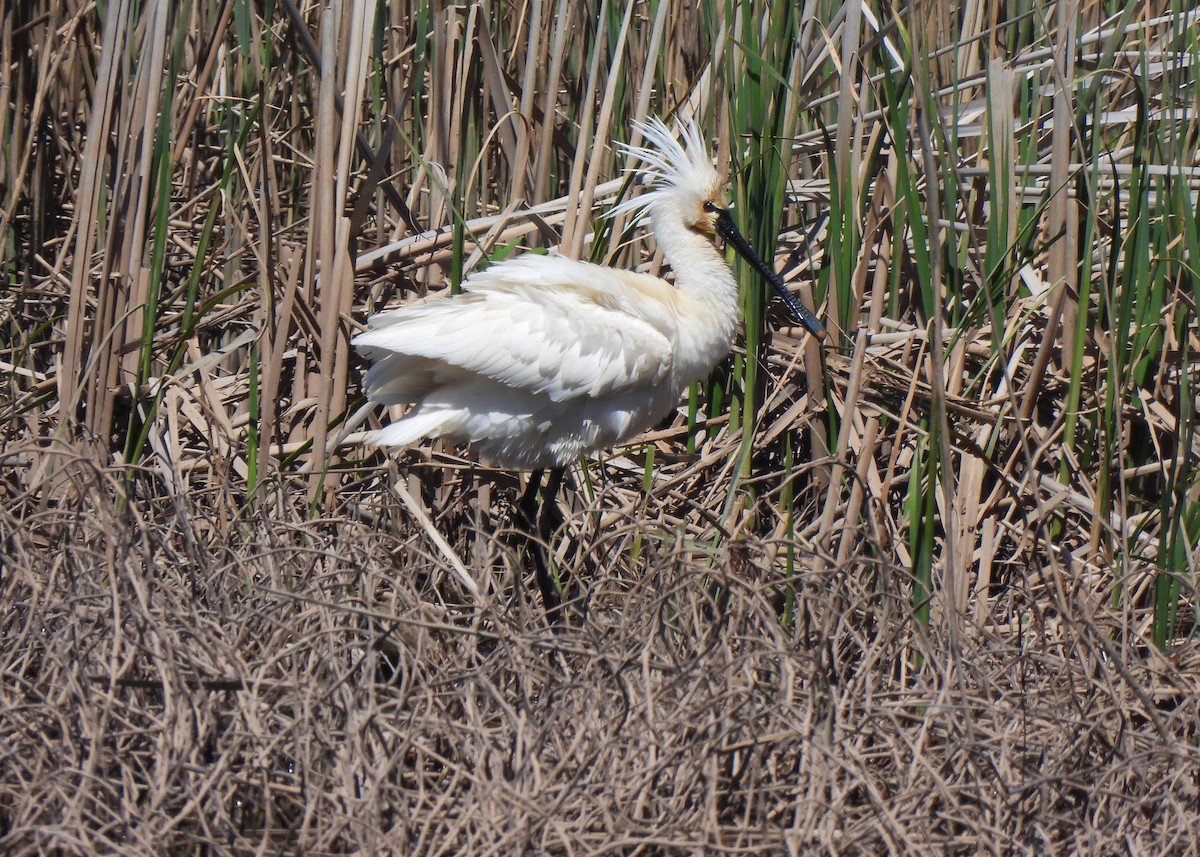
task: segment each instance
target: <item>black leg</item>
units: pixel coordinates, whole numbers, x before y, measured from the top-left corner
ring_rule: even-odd
[[[539,536],[541,540],[548,548],[551,538],[564,525],[564,519],[557,501],[566,473],[566,468],[555,468],[550,471],[548,480],[541,490],[542,501],[540,513]],[[553,622],[560,618],[563,594],[571,610],[582,623],[585,616],[584,604],[577,583],[565,567],[558,570],[558,585],[555,589],[556,603],[556,612],[551,618]]]
[[[539,469],[531,472],[525,489],[518,502],[517,509],[518,522],[522,527],[525,534],[533,533],[536,520],[538,506],[537,495],[541,488],[544,471]]]
[[[544,470],[532,471],[528,484],[519,501],[517,511],[522,535],[527,551],[534,563],[535,579],[543,598],[545,612],[552,625],[558,622],[561,610],[561,597],[558,585],[551,573],[549,555],[550,541],[561,520],[557,505],[556,497],[565,472],[561,467],[550,470],[549,480],[543,485]]]

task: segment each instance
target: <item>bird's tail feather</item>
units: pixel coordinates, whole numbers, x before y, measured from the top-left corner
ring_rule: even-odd
[[[435,386],[432,361],[400,354],[388,354],[382,357],[369,355],[369,359],[378,361],[367,371],[362,385],[371,401],[386,405],[415,403],[421,400]]]
[[[438,437],[444,433],[457,416],[457,412],[444,410],[426,411],[418,409],[404,417],[378,430],[368,434],[366,442],[376,446],[396,448],[409,446],[424,438]]]

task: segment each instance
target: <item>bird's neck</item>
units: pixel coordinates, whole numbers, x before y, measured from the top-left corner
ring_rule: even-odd
[[[736,316],[737,306],[737,287],[732,273],[723,256],[708,237],[688,228],[673,218],[662,218],[663,222],[651,215],[656,242],[674,272],[676,287],[693,298],[717,303]]]

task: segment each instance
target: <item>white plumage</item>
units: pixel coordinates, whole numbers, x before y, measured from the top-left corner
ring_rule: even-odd
[[[352,342],[372,364],[363,382],[370,400],[385,405],[410,405],[403,417],[369,436],[369,442],[386,447],[406,447],[424,438],[447,437],[470,442],[490,462],[508,469],[562,468],[586,453],[624,442],[658,423],[676,406],[689,383],[706,376],[729,352],[737,315],[737,287],[732,273],[713,241],[718,231],[745,254],[748,250],[723,207],[723,183],[694,124],[682,127],[683,146],[659,119],[636,125],[650,146],[623,148],[650,167],[641,171],[654,182],[654,189],[613,209],[647,215],[657,241],[675,274],[675,285],[652,276],[554,256],[528,254],[496,264],[467,278],[461,295],[438,298],[378,314]],[[820,324],[792,300],[789,307],[819,337]],[[751,263],[770,278],[770,270],[755,258]]]

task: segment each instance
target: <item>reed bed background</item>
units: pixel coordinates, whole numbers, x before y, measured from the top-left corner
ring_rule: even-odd
[[[0,10],[0,260],[2,692],[0,726],[0,847],[7,853],[898,853],[1200,853],[1200,684],[1195,578],[1200,512],[1196,468],[1200,13],[1181,4],[917,2],[902,10],[876,3],[584,2],[475,3],[29,0]],[[584,584],[588,621],[550,632],[506,532],[519,475],[490,470],[444,442],[387,459],[354,439],[387,416],[365,407],[349,339],[372,311],[457,286],[470,271],[519,251],[555,252],[659,271],[653,248],[603,209],[631,189],[612,144],[647,114],[696,116],[717,147],[743,229],[831,328],[824,348],[785,324],[754,277],[743,274],[745,323],[733,357],[642,442],[579,464],[571,476],[556,560]]]

